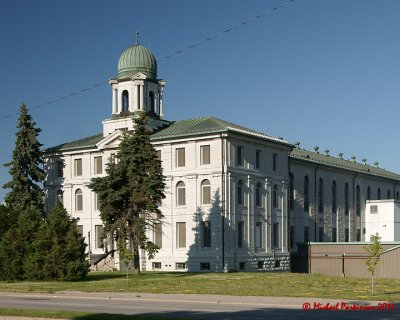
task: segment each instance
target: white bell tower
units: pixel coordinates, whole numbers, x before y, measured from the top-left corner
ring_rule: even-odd
[[[118,78],[108,80],[112,90],[112,117],[103,121],[103,136],[107,136],[116,130],[133,130],[132,116],[140,112],[146,112],[149,117],[148,126],[153,129],[161,128],[169,123],[163,119],[163,92],[166,81],[157,79],[157,64],[156,60],[150,51],[139,44],[138,35],[138,31],[136,34],[136,44],[125,49],[119,58],[118,67]]]

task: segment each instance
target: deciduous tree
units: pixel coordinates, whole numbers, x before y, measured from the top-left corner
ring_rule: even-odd
[[[381,244],[381,238],[377,232],[376,234],[371,237],[373,242],[369,245],[365,247],[369,255],[368,256],[365,262],[367,266],[368,271],[371,273],[371,293],[374,294],[374,277],[378,264],[380,260],[380,256],[382,253],[384,249],[382,245]]]

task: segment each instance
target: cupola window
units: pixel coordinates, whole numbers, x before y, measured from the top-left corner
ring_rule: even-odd
[[[129,94],[127,90],[124,90],[122,93],[122,113],[127,113],[129,110]]]
[[[148,109],[150,113],[154,113],[155,114],[157,113],[155,101],[155,96],[153,92],[151,91],[150,90],[149,97],[149,104]]]

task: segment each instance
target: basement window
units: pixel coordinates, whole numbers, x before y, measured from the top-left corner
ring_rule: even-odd
[[[178,270],[185,270],[186,268],[186,263],[176,263],[176,265],[175,269]]]
[[[210,263],[208,262],[201,262],[200,265],[200,270],[210,270]]]

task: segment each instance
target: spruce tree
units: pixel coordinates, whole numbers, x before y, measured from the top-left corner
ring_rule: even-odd
[[[32,246],[32,253],[28,258],[26,262],[26,278],[33,280],[78,280],[84,278],[88,272],[88,265],[85,251],[86,245],[83,238],[78,232],[76,219],[71,218],[61,203],[57,201],[46,220],[42,224],[40,229]]]
[[[42,221],[41,215],[35,210],[31,211],[24,211],[19,214],[18,222],[11,227],[5,234],[0,243],[0,278],[4,280],[20,280],[25,279],[27,264],[29,264],[33,250],[33,245],[38,230]]]
[[[133,255],[133,267],[136,274],[140,274],[139,253],[139,248],[144,248],[150,258],[156,253],[158,248],[147,238],[146,231],[153,228],[154,224],[161,222],[162,216],[159,206],[164,196],[164,190],[165,186],[161,163],[158,158],[156,151],[150,142],[150,133],[146,127],[146,115],[142,113],[134,119],[134,133],[123,135],[116,157],[117,161],[108,163],[105,177],[93,178],[89,187],[99,195],[101,217],[105,226],[105,230],[117,241],[119,251],[125,256]]]
[[[20,115],[18,120],[15,147],[12,156],[12,161],[4,165],[10,167],[9,172],[12,178],[12,180],[4,184],[3,188],[12,189],[5,195],[5,201],[6,205],[12,208],[16,213],[37,211],[44,215],[44,193],[39,185],[44,180],[44,171],[40,167],[43,162],[41,155],[40,148],[43,145],[38,142],[37,137],[42,130],[35,127],[36,124],[28,113],[26,107],[23,103],[20,109]]]
[[[7,231],[13,226],[17,223],[17,214],[15,211],[8,207],[4,205],[0,205],[0,241]]]

